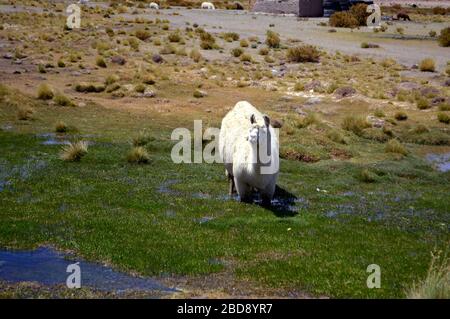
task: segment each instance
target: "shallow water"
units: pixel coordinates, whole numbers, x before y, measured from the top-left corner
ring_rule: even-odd
[[[441,172],[445,172],[450,171],[450,153],[440,154],[435,154],[431,153],[426,155],[426,160],[432,164],[437,170]]]
[[[66,272],[67,266],[78,261],[81,271],[81,286],[107,291],[113,291],[119,293],[127,290],[142,291],[150,291],[175,292],[176,289],[163,286],[162,284],[155,280],[150,278],[142,278],[134,277],[124,273],[115,271],[108,267],[98,264],[76,259],[70,256],[60,253],[53,249],[46,247],[42,247],[32,251],[16,250],[0,250],[0,280],[13,283],[18,282],[37,282],[44,285],[56,285],[61,284],[65,285],[67,278],[71,273]]]

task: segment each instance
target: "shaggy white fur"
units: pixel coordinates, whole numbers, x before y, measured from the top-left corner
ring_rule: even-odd
[[[149,5],[149,8],[152,9],[159,10],[159,5],[157,3],[153,2],[152,1]]]
[[[230,194],[233,190],[233,183],[242,201],[250,201],[253,188],[256,188],[260,192],[264,203],[268,204],[273,197],[274,192],[278,175],[279,161],[279,147],[278,138],[272,126],[270,126],[270,120],[268,116],[262,114],[254,107],[246,101],[242,101],[237,103],[233,109],[223,118],[219,139],[219,151],[221,158],[225,164],[226,174],[230,181]]]
[[[201,8],[204,9],[206,9],[215,10],[215,6],[210,2],[204,2],[201,4]]]

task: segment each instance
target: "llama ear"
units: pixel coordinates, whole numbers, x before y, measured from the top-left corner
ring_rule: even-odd
[[[253,125],[256,121],[255,116],[253,113],[250,118],[251,125],[252,123]]]
[[[270,119],[268,115],[264,114],[263,116],[265,123],[266,127],[269,127],[270,123]]]

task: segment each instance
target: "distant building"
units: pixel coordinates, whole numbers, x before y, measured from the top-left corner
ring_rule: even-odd
[[[252,11],[257,12],[262,12],[280,14],[293,14],[298,16],[307,17],[318,17],[323,16],[323,0],[257,0],[253,7]]]
[[[256,0],[252,10],[254,12],[261,12],[279,14],[293,14],[302,17],[317,17],[328,16],[337,11],[348,10],[352,4],[361,3],[371,4],[374,1],[366,0],[368,1],[362,0]]]

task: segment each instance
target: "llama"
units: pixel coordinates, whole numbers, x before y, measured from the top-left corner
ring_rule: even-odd
[[[210,2],[203,2],[201,5],[201,9],[206,9],[215,10],[215,6]]]
[[[397,20],[402,20],[403,18],[403,21],[407,21],[405,20],[411,21],[411,20],[408,14],[404,13],[405,12],[401,12],[397,14]]]
[[[261,114],[258,110],[245,100],[237,103],[233,109],[223,118],[219,138],[219,153],[225,165],[225,172],[230,184],[230,196],[235,188],[242,202],[250,202],[253,189],[257,189],[260,193],[263,201],[263,205],[269,205],[274,195],[278,174],[279,160],[279,149],[278,138],[273,128],[270,124],[270,118],[266,115]]]
[[[149,5],[149,8],[152,9],[159,10],[159,5],[157,3],[153,2],[152,1]]]

